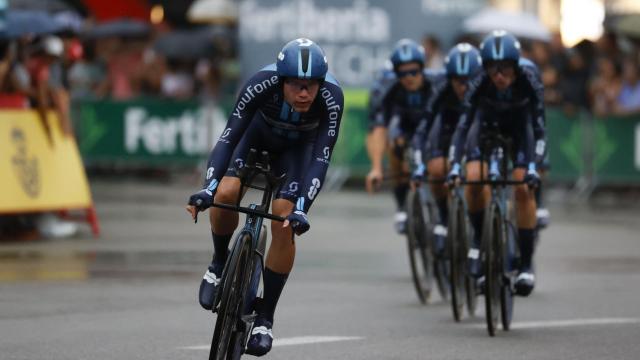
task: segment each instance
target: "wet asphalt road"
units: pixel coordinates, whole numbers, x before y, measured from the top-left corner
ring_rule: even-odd
[[[389,194],[373,197],[357,192],[323,193],[311,212],[312,232],[298,239],[296,264],[278,308],[274,332],[280,342],[267,357],[276,359],[640,359],[640,212],[636,210],[565,208],[560,197],[552,198],[553,226],[544,232],[538,253],[538,287],[530,299],[517,299],[513,330],[488,338],[481,310],[475,319],[466,318],[459,325],[453,322],[449,305],[434,296],[430,305],[419,305],[410,279],[404,239],[394,234],[391,225],[392,208]],[[196,296],[200,277],[212,253],[207,222],[190,223],[181,205],[193,188],[184,184],[100,183],[92,185],[104,235],[94,240],[86,227],[78,238],[0,244],[0,360],[73,359],[206,359],[215,316],[198,307]]]

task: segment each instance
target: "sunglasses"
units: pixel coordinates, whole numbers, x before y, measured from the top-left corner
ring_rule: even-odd
[[[409,76],[415,77],[416,76],[421,73],[421,70],[419,69],[411,69],[413,70],[401,71],[396,71],[396,74],[398,78],[403,78]]]
[[[285,84],[293,88],[294,91],[299,92],[306,89],[308,91],[312,88],[319,86],[320,82],[316,80],[309,80],[289,79],[285,79]]]
[[[498,72],[505,76],[513,76],[515,73],[515,65],[511,62],[494,62],[485,66],[486,72],[491,76],[495,76]]]

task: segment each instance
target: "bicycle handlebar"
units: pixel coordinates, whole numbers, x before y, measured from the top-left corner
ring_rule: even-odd
[[[272,220],[283,222],[287,219],[286,218],[276,215],[259,210],[249,208],[240,206],[221,203],[213,203],[211,207],[216,207],[228,210],[234,211],[251,215],[255,215]]]

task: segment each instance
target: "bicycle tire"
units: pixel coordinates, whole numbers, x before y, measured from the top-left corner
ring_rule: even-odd
[[[246,232],[240,232],[236,238],[231,256],[224,272],[224,278],[222,282],[222,294],[220,303],[210,350],[209,360],[216,360],[231,359],[235,351],[228,352],[229,349],[235,350],[237,347],[235,332],[238,325],[239,313],[242,308],[243,298],[242,290],[246,281],[246,271],[247,262],[250,261],[251,239],[251,235]]]
[[[437,286],[438,292],[441,298],[445,302],[449,300],[450,287],[449,274],[449,264],[448,259],[444,258],[444,256],[440,258],[435,255],[435,246],[430,246],[432,250],[431,257],[433,260],[433,275]],[[439,219],[435,203],[429,200],[424,208],[428,210],[427,219],[429,219],[429,225],[425,227],[429,233],[429,237],[433,240],[434,236],[433,230]]]
[[[513,316],[514,300],[513,287],[512,289],[511,281],[513,268],[511,264],[515,256],[515,241],[516,232],[511,223],[506,221],[503,226],[501,246],[502,254],[503,273],[501,289],[501,315],[503,330],[509,331]]]
[[[450,270],[451,302],[453,317],[456,322],[459,322],[462,318],[465,299],[463,295],[463,282],[465,261],[466,253],[463,253],[460,248],[460,212],[465,213],[459,198],[454,197],[451,202],[448,229],[448,234],[447,245],[449,249],[450,261]]]
[[[491,203],[489,209],[485,214],[483,227],[482,248],[485,281],[484,287],[485,301],[485,314],[488,334],[493,337],[497,329],[500,307],[500,286],[502,273],[502,269],[500,265],[500,248],[498,247],[497,234],[499,230],[499,212],[495,203]]]
[[[463,263],[465,266],[463,270],[465,274],[465,287],[467,311],[470,317],[475,317],[476,313],[478,299],[476,285],[477,279],[469,274],[466,265],[466,257],[469,250],[472,237],[471,231],[472,227],[469,219],[464,208],[460,215],[461,216],[460,225],[462,236],[460,244],[463,250],[462,252],[464,259]]]
[[[407,196],[407,212],[408,216],[407,223],[407,240],[409,255],[410,265],[414,286],[421,303],[425,304],[429,301],[431,294],[433,279],[432,255],[430,249],[430,241],[426,227],[421,199],[418,192],[411,190]]]

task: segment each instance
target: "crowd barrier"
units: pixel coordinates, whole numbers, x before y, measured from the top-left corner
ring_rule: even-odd
[[[89,186],[75,140],[62,134],[58,119],[53,112],[48,114],[46,127],[35,111],[21,110],[2,110],[0,114],[0,194],[0,214],[16,214],[52,211],[66,213],[70,210],[83,210],[86,214],[85,219],[91,224],[94,235],[99,235],[99,225],[92,200]]]
[[[155,99],[142,99],[128,102],[98,101],[80,101],[74,105],[74,117],[78,132],[80,149],[86,163],[119,164],[130,166],[200,165],[218,136],[224,128],[227,114],[231,112],[233,103],[227,102],[215,107],[204,107],[194,102],[177,102]],[[587,178],[598,184],[640,184],[640,116],[594,118],[585,113],[569,116],[559,109],[549,108],[547,112],[548,146],[551,168],[548,174],[549,181],[570,183]],[[367,90],[347,89],[345,93],[345,107],[338,142],[332,156],[332,168],[345,169],[350,177],[363,177],[370,167],[364,144],[367,132]]]

